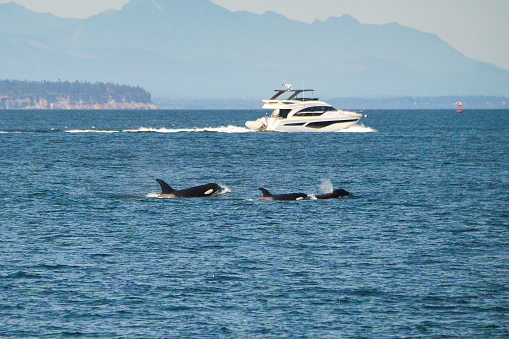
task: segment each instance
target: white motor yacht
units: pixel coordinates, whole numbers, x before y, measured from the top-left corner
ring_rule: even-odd
[[[270,116],[267,115],[254,121],[248,121],[244,124],[251,130],[261,130],[296,132],[332,132],[347,128],[357,123],[361,119],[362,114],[356,112],[337,110],[325,102],[321,101],[317,98],[310,97],[306,97],[306,94],[313,94],[315,90],[307,89],[293,90],[290,84],[283,83],[284,90],[275,90],[276,94],[268,100],[263,100],[264,104],[262,108],[274,111]]]

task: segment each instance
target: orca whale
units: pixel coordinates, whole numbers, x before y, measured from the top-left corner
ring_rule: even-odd
[[[350,193],[343,189],[337,189],[330,193],[319,195],[316,196],[317,199],[327,199],[340,198],[348,196]]]
[[[200,197],[204,197],[211,196],[215,194],[221,190],[221,186],[215,183],[210,183],[181,190],[175,190],[167,184],[167,183],[160,179],[156,179],[160,186],[161,186],[162,192],[158,197],[167,198],[181,198]]]
[[[259,200],[287,200],[285,201],[294,200],[302,200],[308,197],[307,196],[307,195],[303,193],[293,193],[285,194],[273,195],[263,188],[258,188],[262,193],[263,194],[262,198],[258,199]]]

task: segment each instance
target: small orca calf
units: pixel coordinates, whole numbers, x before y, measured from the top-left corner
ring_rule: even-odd
[[[343,189],[337,189],[330,193],[319,195],[316,196],[317,199],[324,199],[341,198],[350,195],[350,193]]]
[[[215,194],[221,190],[221,186],[215,183],[211,183],[204,185],[197,186],[181,190],[175,190],[162,180],[156,179],[160,186],[161,186],[162,192],[158,197],[167,198],[179,198],[200,197],[204,197],[211,196]]]
[[[262,198],[258,199],[259,200],[283,200],[287,201],[292,200],[302,200],[308,197],[307,196],[307,195],[303,193],[291,193],[287,194],[273,195],[263,188],[258,188],[262,193],[263,194]]]

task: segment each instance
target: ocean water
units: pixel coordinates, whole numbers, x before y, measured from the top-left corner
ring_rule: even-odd
[[[265,114],[261,111],[1,111],[0,116],[0,337],[263,338],[400,338],[416,337],[509,338],[509,110],[466,111],[459,115],[453,110],[366,111],[361,125],[345,132],[329,133],[249,132],[243,124]],[[177,190],[214,181],[225,187],[222,194],[210,198],[161,199],[156,178],[164,179]],[[352,196],[335,200],[259,201],[261,186],[275,194],[297,192],[313,195],[335,188],[345,188]]]

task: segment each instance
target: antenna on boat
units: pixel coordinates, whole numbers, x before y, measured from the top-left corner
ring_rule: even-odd
[[[283,81],[282,85],[280,86],[282,87],[286,90],[288,91],[291,90],[292,84],[287,84],[286,81]]]

